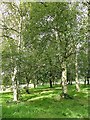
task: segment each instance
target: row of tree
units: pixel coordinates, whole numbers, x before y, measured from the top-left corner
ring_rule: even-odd
[[[76,2],[76,3],[61,2],[53,3],[34,3],[26,2],[17,4],[12,2],[7,2],[9,3],[2,3],[3,10],[2,15],[3,16],[2,23],[2,31],[3,29],[2,36],[3,37],[2,44],[2,66],[3,80],[3,84],[9,84],[13,86],[14,101],[18,101],[18,91],[19,85],[23,83],[27,83],[27,88],[30,82],[34,83],[34,87],[38,84],[42,82],[44,85],[45,81],[50,83],[50,87],[52,87],[52,82],[56,81],[61,80],[62,90],[63,98],[64,96],[65,98],[68,93],[67,88],[67,81],[71,82],[72,80],[77,82],[76,83],[76,87],[77,91],[80,91],[79,82],[79,78],[87,80],[88,66],[88,46],[87,37],[89,33],[87,28],[88,24],[88,9],[87,4],[81,3]]]

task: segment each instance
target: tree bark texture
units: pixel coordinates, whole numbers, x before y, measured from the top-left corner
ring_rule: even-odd
[[[63,94],[67,94],[67,73],[66,62],[63,62],[62,65],[62,92]]]
[[[12,76],[12,81],[13,93],[13,101],[17,101],[18,99],[18,89],[17,80],[15,80],[16,74],[17,74],[17,70],[15,66],[14,71],[14,72]]]
[[[75,62],[76,74],[75,80],[76,84],[76,89],[79,93],[80,90],[78,78],[78,67],[77,54],[77,49],[76,52],[76,61]]]

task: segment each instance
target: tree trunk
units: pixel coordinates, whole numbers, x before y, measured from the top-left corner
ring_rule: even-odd
[[[86,85],[87,81],[87,77],[85,75],[84,85]]]
[[[76,74],[75,80],[76,84],[76,89],[79,93],[80,91],[80,90],[78,78],[78,66],[77,55],[78,53],[76,49],[76,62],[75,60],[76,64],[75,62]]]
[[[53,86],[55,84],[55,80],[53,80]]]
[[[17,80],[15,80],[16,74],[17,74],[17,70],[15,66],[14,71],[12,78],[12,82],[13,92],[13,101],[17,101],[18,99],[18,89]]]
[[[61,81],[62,85],[62,92],[64,98],[67,93],[67,73],[66,62],[63,62],[62,65],[62,83]]]
[[[28,74],[27,73],[26,80],[27,85],[26,88],[26,93],[29,94],[30,94],[29,89],[29,83],[30,81],[28,77],[27,78]]]
[[[34,76],[34,81],[33,85],[34,83],[34,88],[36,88],[36,80]]]
[[[87,7],[88,5],[88,24],[87,29],[88,27],[88,36],[87,34],[88,38],[87,36],[88,40],[88,72],[87,79],[87,83],[89,86],[90,73],[90,1],[86,2],[88,3]]]
[[[70,85],[72,85],[72,79],[70,82]]]
[[[27,83],[26,89],[26,93],[29,94],[30,94],[29,89],[29,83]]]
[[[44,80],[41,80],[43,81],[39,83],[43,86],[44,86],[45,82],[44,84]]]
[[[37,86],[39,84],[39,80],[37,78]]]
[[[52,88],[52,80],[51,79],[49,80],[50,84],[50,88]]]
[[[87,78],[87,85],[89,85],[89,78]]]
[[[34,88],[36,88],[36,84],[34,82]]]

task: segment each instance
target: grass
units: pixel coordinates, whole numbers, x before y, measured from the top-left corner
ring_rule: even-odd
[[[82,85],[81,87],[81,91],[82,92],[78,93],[75,91],[75,87],[74,85],[70,86],[72,85],[68,86],[68,90],[69,94],[74,98],[72,99],[64,99],[60,97],[61,92],[61,88],[58,86],[53,87],[55,88],[49,88],[44,86],[43,89],[41,86],[41,88],[39,87],[35,89],[30,89],[30,94],[25,94],[24,92],[21,94],[19,102],[16,102],[18,103],[12,101],[13,98],[12,93],[6,93],[2,94],[2,117],[5,118],[88,118],[88,92],[90,89],[88,89],[87,85],[86,87]]]

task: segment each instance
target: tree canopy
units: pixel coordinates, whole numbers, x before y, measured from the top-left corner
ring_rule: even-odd
[[[53,82],[57,82],[62,83],[62,92],[67,95],[67,80],[71,81],[75,81],[76,79],[76,88],[78,84],[78,86],[77,90],[79,87],[78,83],[80,78],[84,79],[87,77],[87,73],[88,63],[87,65],[88,57],[88,52],[87,35],[88,29],[87,31],[88,13],[87,6],[81,3],[75,2],[77,3],[59,2],[51,3],[47,2],[43,3],[41,2],[37,3],[25,2],[21,2],[18,6],[16,3],[10,2],[8,3],[3,3],[4,9],[2,13],[3,18],[2,21],[2,31],[3,29],[2,35],[3,39],[2,44],[2,64],[3,80],[3,84],[8,84],[13,85],[14,89],[18,88],[18,85],[25,83],[29,84],[30,82],[34,84],[34,88],[37,84],[44,83],[42,84],[50,82],[50,88],[52,83]],[[15,83],[16,85],[17,87],[15,87]]]

